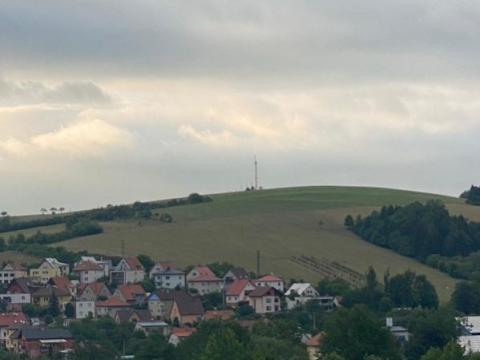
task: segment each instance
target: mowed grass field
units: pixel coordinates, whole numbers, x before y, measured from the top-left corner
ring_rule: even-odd
[[[293,278],[316,282],[321,276],[290,261],[292,255],[308,255],[335,261],[363,273],[372,265],[381,276],[388,269],[393,274],[409,269],[426,275],[434,283],[442,300],[447,302],[456,282],[447,275],[390,251],[365,242],[344,228],[343,221],[346,215],[366,214],[383,205],[390,204],[405,204],[415,201],[426,201],[430,199],[440,199],[455,213],[462,213],[475,220],[480,220],[480,208],[467,205],[460,199],[431,194],[376,188],[344,187],[302,187],[212,195],[213,202],[158,210],[172,214],[175,220],[173,224],[164,224],[154,220],[140,222],[136,221],[109,222],[103,224],[105,230],[102,234],[71,240],[58,244],[72,250],[87,250],[95,253],[121,255],[121,245],[123,240],[126,253],[131,255],[146,254],[157,260],[175,260],[180,266],[218,261],[227,261],[256,271],[256,250],[261,251],[261,273],[274,272],[288,279]]]

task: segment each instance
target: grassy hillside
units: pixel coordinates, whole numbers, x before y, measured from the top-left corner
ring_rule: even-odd
[[[417,200],[441,199],[456,213],[464,213],[473,219],[480,219],[480,209],[466,205],[459,199],[431,194],[376,188],[339,187],[302,187],[213,195],[214,202],[158,210],[171,212],[176,222],[170,224],[163,224],[157,221],[128,221],[104,223],[105,232],[98,235],[66,241],[60,245],[72,250],[87,250],[98,253],[121,255],[121,241],[124,240],[126,253],[133,254],[145,253],[156,259],[172,259],[183,265],[225,260],[255,270],[257,249],[261,251],[261,271],[278,273],[288,278],[302,278],[309,281],[318,281],[321,276],[317,273],[308,270],[292,261],[291,256],[307,255],[334,261],[362,273],[372,264],[380,274],[389,268],[391,273],[403,272],[408,269],[425,274],[435,285],[442,299],[447,300],[454,286],[454,280],[448,276],[414,261],[368,243],[360,239],[343,227],[343,220],[346,214],[366,214],[383,204],[405,204]]]

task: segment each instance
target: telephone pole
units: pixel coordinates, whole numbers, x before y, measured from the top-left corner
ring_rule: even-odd
[[[255,154],[254,159],[254,178],[255,190],[258,190],[258,164],[257,159]]]

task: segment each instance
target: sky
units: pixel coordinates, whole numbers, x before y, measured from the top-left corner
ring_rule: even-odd
[[[260,185],[266,188],[311,185],[345,185],[390,187],[456,195],[479,180],[480,118],[480,2],[469,1],[415,0],[313,1],[291,0],[238,1],[88,0],[74,2],[61,0],[0,1],[0,208],[12,214],[38,213],[40,208],[61,207],[71,210],[188,195],[193,192],[212,193],[240,190],[253,183],[253,158],[258,157]]]

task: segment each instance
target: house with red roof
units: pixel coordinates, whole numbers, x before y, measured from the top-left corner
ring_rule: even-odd
[[[96,311],[96,316],[109,316],[114,318],[117,311],[129,308],[130,305],[116,297],[113,296],[108,299],[104,301],[98,301],[95,303]]]
[[[140,284],[123,284],[118,286],[113,295],[113,296],[118,298],[123,301],[133,306],[134,305],[142,306],[145,302],[146,298],[146,292]]]
[[[282,293],[276,289],[272,287],[257,287],[256,289],[249,293],[249,305],[254,309],[257,314],[266,314],[273,313],[281,311],[281,299]]]
[[[143,266],[140,262],[136,257],[127,257],[120,260],[120,261],[110,273],[110,280],[112,284],[120,284],[139,283],[143,281],[145,277],[145,270]]]
[[[69,292],[71,296],[76,296],[77,290],[76,286],[72,283],[68,277],[64,276],[61,276],[57,277],[51,277],[47,283],[47,286],[56,287],[56,288],[60,288]]]
[[[196,328],[185,327],[181,328],[177,327],[173,327],[171,331],[171,334],[169,338],[169,343],[175,346],[176,346],[181,342],[189,337],[194,334],[197,330]]]
[[[309,356],[309,360],[317,360],[321,358],[321,354],[320,351],[325,335],[324,331],[319,333],[309,338],[304,342],[306,346],[308,355]]]
[[[28,325],[28,319],[24,313],[20,312],[15,312],[13,313],[0,313],[0,343],[4,348],[8,337],[9,333],[8,329],[13,326],[22,325]]]
[[[262,277],[254,281],[255,286],[260,287],[272,287],[279,291],[282,293],[286,292],[285,291],[285,283],[283,279],[279,277],[272,274],[270,274]]]
[[[112,295],[107,287],[105,283],[99,282],[95,282],[93,283],[80,285],[77,291],[78,295],[76,300],[89,300],[94,301],[101,300],[105,300]]]
[[[74,273],[78,275],[81,284],[86,284],[95,282],[105,276],[105,272],[103,267],[99,264],[89,260],[85,260],[77,263],[76,264],[73,270]]]
[[[225,292],[225,304],[232,306],[236,306],[244,302],[248,302],[248,294],[256,288],[250,280],[246,279],[242,279],[238,280],[235,280],[231,283],[226,285]]]
[[[199,294],[203,295],[208,293],[221,292],[224,284],[223,280],[219,278],[215,275],[211,269],[206,266],[201,265],[193,268],[187,275],[187,285],[189,289],[193,289],[197,290]]]

